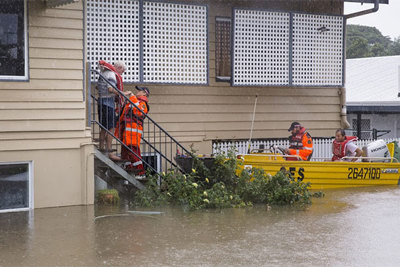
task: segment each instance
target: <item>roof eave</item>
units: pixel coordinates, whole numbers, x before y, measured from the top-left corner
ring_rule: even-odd
[[[372,3],[370,4],[374,3],[374,0],[344,0],[344,2],[350,2],[363,3],[361,4],[366,3]],[[389,4],[389,0],[379,0],[379,3],[382,4]]]
[[[374,114],[400,114],[400,102],[394,103],[394,102],[382,104],[382,103],[375,102],[375,103],[362,104],[358,103],[347,103],[346,107],[347,111],[347,113],[355,113]]]

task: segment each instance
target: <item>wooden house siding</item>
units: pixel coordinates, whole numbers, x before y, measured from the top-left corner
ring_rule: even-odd
[[[343,2],[334,0],[330,1],[242,1],[201,1],[201,4],[208,4],[209,43],[209,86],[159,85],[148,85],[152,93],[150,99],[151,110],[149,115],[173,136],[178,140],[187,144],[194,143],[201,148],[201,152],[207,153],[211,150],[210,141],[218,139],[236,139],[249,138],[255,100],[255,96],[258,95],[257,106],[254,125],[253,138],[263,138],[288,137],[288,129],[292,121],[299,121],[310,131],[312,135],[317,137],[332,136],[335,130],[341,126],[340,114],[341,106],[339,93],[341,88],[316,87],[233,87],[227,82],[216,82],[215,69],[215,17],[232,17],[232,8],[254,8],[258,9],[341,15],[343,11]],[[126,85],[127,90],[134,90],[132,85]],[[189,3],[199,3],[196,1],[185,1]]]
[[[86,114],[83,93],[83,68],[84,52],[83,1],[54,8],[46,8],[44,1],[28,1],[28,17],[29,81],[14,82],[0,81],[0,151],[39,149],[79,148],[81,143],[89,141],[89,135],[85,132],[86,124],[85,120]]]

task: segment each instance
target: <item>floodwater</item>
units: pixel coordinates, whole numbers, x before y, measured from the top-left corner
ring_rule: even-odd
[[[186,212],[179,208],[152,209],[165,213],[151,215],[126,213],[126,207],[115,208],[109,207],[78,206],[35,210],[31,212],[7,213],[0,214],[0,266],[100,266],[104,265],[119,266],[289,266],[400,266],[400,189],[396,187],[377,188],[325,191],[325,198],[313,200],[313,205],[306,209],[260,206],[244,209],[232,209]]]

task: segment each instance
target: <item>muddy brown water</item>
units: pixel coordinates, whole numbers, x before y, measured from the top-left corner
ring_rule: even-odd
[[[0,266],[211,266],[387,266],[400,266],[400,189],[396,187],[375,188],[325,191],[326,195],[321,199],[314,199],[313,204],[306,209],[258,206],[244,209],[232,209],[186,212],[179,208],[165,207],[151,210],[165,212],[160,215],[130,214],[124,205],[118,208],[106,207],[82,206],[42,209],[38,209],[31,212],[5,213],[0,214]]]

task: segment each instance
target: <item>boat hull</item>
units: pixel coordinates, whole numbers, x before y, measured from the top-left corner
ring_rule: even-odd
[[[311,185],[310,189],[316,190],[336,188],[342,188],[389,185],[399,185],[400,173],[399,175],[400,163],[368,162],[325,162],[303,161],[287,161],[282,158],[268,154],[250,154],[248,155],[241,155],[242,162],[239,168],[241,170],[245,169],[249,171],[253,168],[263,169],[267,173],[273,175],[282,170],[288,173],[297,181],[309,182]]]

